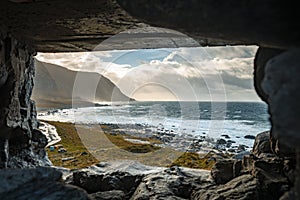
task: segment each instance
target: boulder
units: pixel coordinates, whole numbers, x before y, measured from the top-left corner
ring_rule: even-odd
[[[300,140],[300,133],[299,135],[300,127],[299,119],[300,107],[300,96],[299,92],[300,88],[299,80],[300,70],[299,66],[300,56],[300,48],[295,48],[284,52],[274,57],[268,61],[265,67],[265,74],[264,78],[262,82],[262,88],[268,96],[269,112],[271,116],[272,126],[272,136],[290,147],[298,148]]]
[[[257,185],[259,184],[257,179],[256,179],[252,176],[248,174],[249,175],[243,175],[236,178],[228,182],[224,185],[209,185],[203,186],[194,190],[191,196],[191,199],[196,200],[207,200],[211,199],[215,200],[219,199],[226,200],[248,200],[259,199],[259,193],[258,195]]]
[[[252,156],[245,156],[243,161],[239,160],[236,162],[229,161],[217,162],[217,167],[215,166],[212,171],[212,176],[217,184],[209,184],[205,185],[203,184],[192,192],[192,199],[202,200],[207,199],[224,199],[229,200],[234,199],[238,200],[242,199],[245,200],[260,199],[269,200],[278,199],[286,192],[290,189],[291,185],[286,176],[282,172],[284,167],[283,160],[270,154],[262,154],[260,158]]]
[[[283,52],[283,50],[271,48],[261,47],[259,47],[255,56],[254,63],[254,87],[258,95],[263,101],[267,102],[268,97],[266,93],[263,90],[261,84],[264,77],[264,74],[265,66],[269,59]]]
[[[94,193],[102,191],[120,190],[129,195],[133,193],[135,189],[139,184],[140,183],[143,176],[142,174],[138,175],[134,175],[130,173],[126,172],[122,172],[117,170],[117,168],[115,172],[109,173],[98,173],[93,170],[89,169],[90,170],[80,170],[73,173],[73,181],[74,185],[78,186],[84,189],[89,193]]]
[[[175,166],[167,169],[160,173],[150,174],[144,177],[142,181],[131,198],[131,200],[152,199],[158,199],[177,200],[190,199],[191,191],[196,187],[206,183],[211,183],[209,176],[209,171],[205,170],[197,170],[185,168],[177,167]]]
[[[227,143],[226,140],[222,139],[218,139],[216,142],[217,145],[225,145]]]
[[[203,183],[212,183],[210,176],[210,172],[207,170],[201,170],[185,168],[174,166],[170,168],[154,167],[147,166],[135,161],[113,161],[115,162],[99,163],[98,165],[83,169],[73,172],[73,179],[72,183],[85,189],[90,194],[89,196],[94,199],[130,199],[134,200],[141,199],[189,199],[191,193],[194,188],[199,186]]]
[[[85,191],[77,187],[70,185],[64,184],[61,179],[62,175],[57,169],[48,167],[36,167],[38,168],[24,169],[4,169],[0,170],[0,200],[9,200],[14,199],[23,200],[32,199],[30,200],[51,199],[61,200],[66,199],[71,199],[86,200],[90,199]]]
[[[211,171],[211,175],[214,180],[216,184],[223,184],[229,181],[234,178],[233,170],[234,160],[230,159],[224,159],[222,160],[218,160],[213,167]]]
[[[102,162],[96,165],[87,168],[74,171],[71,179],[69,176],[69,182],[75,185],[84,189],[89,193],[95,193],[102,194],[98,192],[115,191],[115,190],[122,191],[125,195],[127,200],[131,196],[142,180],[144,176],[150,173],[156,173],[164,170],[164,168],[158,167],[152,167],[144,165],[136,161],[115,161],[113,162]],[[110,193],[104,193],[108,195]]]
[[[256,136],[252,151],[253,154],[257,156],[258,156],[262,153],[272,153],[270,139],[270,132],[268,131],[260,133]]]
[[[254,141],[255,137],[256,136],[251,135],[247,135],[243,137],[246,139],[253,139]]]
[[[110,190],[112,191],[107,191],[94,193],[89,195],[90,198],[94,200],[124,200],[125,198],[125,193],[123,191],[119,190]]]

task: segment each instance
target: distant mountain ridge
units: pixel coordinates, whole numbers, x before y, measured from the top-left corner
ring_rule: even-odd
[[[80,106],[86,106],[91,104],[95,101],[98,102],[125,101],[129,101],[133,100],[121,92],[119,88],[107,78],[97,73],[91,72],[81,72],[73,71],[63,67],[56,65],[48,63],[41,62],[37,60],[35,62],[36,66],[35,81],[34,79],[35,85],[33,91],[32,98],[36,101],[37,107],[41,107],[45,108],[50,107],[64,107],[72,105],[73,88],[75,84],[76,90],[75,89],[76,97],[76,103]]]

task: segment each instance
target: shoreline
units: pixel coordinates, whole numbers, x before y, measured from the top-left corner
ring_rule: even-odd
[[[167,167],[175,165],[185,167],[201,169],[210,169],[218,158],[219,159],[230,158],[233,154],[227,153],[211,148],[207,148],[202,151],[183,150],[163,143],[159,138],[151,137],[147,137],[141,133],[135,135],[126,133],[124,130],[120,130],[116,124],[93,124],[77,124],[46,121],[46,123],[55,126],[62,140],[56,146],[65,149],[65,152],[59,152],[56,148],[53,152],[47,147],[49,158],[55,166],[66,167],[71,169],[75,169],[89,166],[104,161],[104,162],[120,160],[135,160],[147,165],[154,166]],[[137,130],[141,131],[143,128],[139,125]],[[185,145],[186,144],[185,140],[181,138]],[[131,124],[130,128],[133,128]]]
[[[131,139],[137,139],[136,142],[143,142],[139,139],[154,139],[160,141],[160,144],[157,144],[157,146],[167,148],[172,148],[179,151],[186,152],[191,152],[203,154],[211,152],[229,154],[244,154],[250,153],[252,147],[241,144],[237,144],[237,142],[226,134],[222,134],[219,138],[213,138],[209,136],[204,132],[200,135],[194,135],[190,133],[179,133],[172,129],[173,127],[170,129],[164,128],[162,124],[159,124],[159,126],[152,126],[148,124],[138,123],[133,124],[129,123],[125,124],[107,123],[81,123],[63,122],[59,123],[70,123],[76,126],[84,126],[88,127],[97,126],[108,126],[110,130],[109,131],[110,133],[130,136],[135,138],[128,138]],[[255,137],[251,135],[243,136],[249,140],[254,141]],[[60,122],[58,121],[52,121],[55,122]]]

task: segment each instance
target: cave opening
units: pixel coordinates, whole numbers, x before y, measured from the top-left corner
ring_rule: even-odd
[[[251,152],[256,134],[270,130],[266,104],[259,100],[253,86],[253,62],[257,46],[226,46],[222,47],[189,47],[98,51],[78,53],[38,53],[35,57],[36,74],[35,79],[35,86],[32,96],[36,103],[38,112],[38,119],[43,120],[42,131],[54,132],[53,137],[56,142],[46,147],[50,158],[56,165],[70,168],[83,167],[102,161],[120,160],[125,159],[136,160],[148,165],[163,166],[182,165],[187,167],[211,169],[213,162],[206,162],[219,153],[226,157],[230,155],[245,155]],[[64,129],[70,129],[71,135],[77,135],[74,140],[83,144],[76,149],[72,141],[58,141],[55,134]],[[82,166],[87,159],[91,161]],[[208,165],[203,164],[204,160]]]
[[[159,198],[208,199],[217,198],[234,199],[299,199],[300,184],[299,119],[299,49],[299,36],[296,7],[282,2],[256,1],[249,3],[239,1],[230,3],[223,1],[213,4],[208,1],[166,1],[163,5],[160,1],[107,0],[88,1],[83,4],[81,0],[60,0],[56,1],[40,0],[0,1],[1,18],[0,33],[0,169],[1,185],[7,186],[0,194],[3,199],[30,198],[35,199],[60,197],[65,198],[93,199],[104,196],[117,196],[121,199]],[[94,50],[113,50],[195,47],[199,43],[210,46],[237,45],[258,45],[250,60],[256,55],[254,61],[254,86],[260,98],[267,103],[272,130],[255,135],[244,135],[246,141],[255,141],[251,152],[236,157],[224,158],[218,153],[208,153],[199,161],[199,156],[188,150],[177,154],[173,150],[162,152],[164,143],[170,143],[178,131],[176,122],[181,121],[183,125],[190,125],[185,117],[194,112],[201,113],[197,120],[224,121],[223,125],[217,123],[208,130],[215,131],[214,127],[226,125],[226,121],[241,122],[245,132],[259,120],[269,116],[265,113],[257,112],[266,109],[266,105],[262,104],[254,109],[256,113],[249,113],[256,105],[252,102],[241,102],[242,107],[237,109],[237,101],[241,99],[249,99],[246,93],[222,95],[218,96],[223,91],[215,90],[215,79],[200,73],[210,93],[208,107],[201,103],[206,97],[201,92],[200,103],[191,103],[189,89],[174,89],[186,84],[177,84],[157,76],[154,82],[147,79],[153,75],[146,66],[125,73],[148,83],[128,90],[129,81],[125,78],[119,86],[112,80],[102,81],[100,85],[116,85],[120,88],[107,93],[115,99],[126,99],[126,105],[118,103],[103,103],[103,99],[95,99],[99,84],[94,84],[100,75],[89,75],[85,72],[75,78],[75,87],[70,87],[68,82],[74,74],[67,78],[63,76],[68,68],[56,73],[52,77],[61,77],[54,85],[51,78],[44,77],[48,89],[43,91],[44,101],[37,117],[35,102],[31,100],[35,70],[32,57],[38,52],[46,52],[91,51],[98,43],[120,32],[133,28],[140,28],[147,31],[133,40],[128,40],[128,35],[138,36],[140,32],[130,31],[125,33],[112,42],[104,43]],[[223,134],[216,142],[206,136],[212,134],[201,130],[200,137],[190,143],[190,135],[198,134],[195,126],[183,127],[181,132],[190,132],[182,135],[180,145],[174,144],[176,149],[184,145],[196,149],[205,142],[213,142],[228,149],[227,145],[235,146],[237,142],[230,134]],[[172,70],[159,67],[164,72],[176,71],[171,78],[188,82],[188,86],[193,88],[192,80],[197,77],[194,68],[179,68],[183,65],[171,53],[163,59],[155,59],[141,63],[154,65],[174,64]],[[237,70],[219,70],[225,93],[231,91],[237,83],[246,91],[250,86],[243,81],[251,79],[245,74],[246,70],[240,66]],[[89,124],[51,121],[40,121],[36,118],[48,116],[55,117],[68,116],[71,109],[76,119],[85,120]],[[148,134],[154,131],[148,125],[155,121],[154,117],[168,120],[158,123],[154,130],[157,134],[155,138],[129,137],[128,131]],[[98,162],[104,160],[103,149],[98,150],[99,145],[113,150],[109,157],[128,159],[124,162]],[[117,124],[105,123],[96,127],[92,124],[99,115],[103,116],[105,109]],[[134,158],[154,161],[150,165],[156,161],[166,168],[156,168],[128,161]],[[79,168],[97,164],[82,170],[69,171],[65,168],[43,167],[52,165],[45,151],[45,146],[54,165],[75,168]],[[193,37],[197,42],[171,30],[161,29],[154,34],[158,29],[152,26],[166,27],[182,31]],[[58,134],[51,134],[51,144],[42,132],[54,131],[68,133],[63,136]],[[50,93],[50,89],[55,90],[59,82],[63,99],[55,97],[58,92]],[[241,116],[247,112],[254,119],[240,120]],[[193,170],[178,166],[198,167],[211,170]],[[143,114],[146,123],[136,123],[135,119],[140,119]],[[159,103],[152,101],[148,93],[160,100]],[[78,157],[85,157],[84,162],[76,164]],[[162,155],[170,155],[161,164]],[[120,127],[117,123],[125,121],[126,125]],[[127,107],[118,113],[115,108]],[[227,100],[225,104],[219,102],[223,97]],[[67,173],[70,179],[61,181]],[[86,190],[69,186],[70,183]],[[216,74],[205,69],[205,73]],[[213,60],[220,63],[222,58]],[[60,109],[49,110],[52,106]],[[192,93],[196,100],[200,97]],[[102,136],[108,140],[98,140]],[[178,58],[184,63],[187,59]],[[219,108],[225,112],[218,113]],[[66,144],[62,141],[73,141]],[[141,76],[144,72],[147,76]],[[40,84],[35,85],[42,88]]]

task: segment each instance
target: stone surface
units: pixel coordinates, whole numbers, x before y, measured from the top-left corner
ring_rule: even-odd
[[[253,147],[252,152],[254,155],[258,156],[262,153],[272,153],[270,139],[270,132],[268,131],[261,133],[256,136]]]
[[[295,161],[292,159],[278,156],[271,151],[270,145],[269,132],[264,132],[257,135],[253,149],[253,154],[247,155],[246,154],[242,160],[221,160],[217,161],[211,172],[214,183],[212,184],[202,184],[192,192],[192,199],[243,199],[247,200],[256,199],[278,199],[285,194],[285,196],[292,196],[296,194],[293,192],[287,193],[291,188],[295,182]]]
[[[247,44],[274,47],[290,47],[299,45],[299,25],[295,21],[297,13],[296,6],[279,1],[261,1],[257,0],[246,3],[242,1],[217,1],[213,3],[207,0],[195,1],[190,0],[184,1],[140,1],[122,0],[118,1],[133,17],[121,9],[115,0],[106,0],[88,1],[84,3],[79,0],[37,0],[24,3],[16,3],[9,1],[0,1],[0,24],[28,44],[33,46],[36,51],[47,52],[89,51],[94,49],[98,44],[114,35],[126,30],[134,28],[142,28],[140,34],[124,33],[121,37],[110,42],[110,45],[103,45],[108,49],[147,48],[189,46],[196,45],[180,35],[172,31],[160,30],[151,32],[143,29],[150,27],[134,17],[139,18],[152,25],[174,29],[184,33],[187,33],[202,45]],[[292,27],[294,31],[287,31]]]
[[[293,47],[299,47],[299,23],[295,22],[298,17],[297,6],[281,1],[219,1],[212,2],[207,0],[195,1],[171,1],[119,0],[124,8],[134,15],[152,24],[176,29],[192,36],[202,44],[216,45],[233,44],[257,44],[262,46],[289,50],[276,56],[262,53],[257,54],[258,65],[265,66],[257,68],[261,76],[257,77],[259,83],[263,76],[261,95],[263,99],[268,101],[272,124],[272,149],[280,155],[282,143],[297,148],[297,158],[295,164],[292,158],[286,159],[286,153],[280,158],[268,153],[245,156],[243,160],[233,165],[233,171],[240,168],[243,175],[232,179],[224,185],[202,184],[198,189],[194,190],[192,197],[198,199],[277,199],[284,194],[283,199],[299,199],[300,179],[299,122],[300,107],[299,102],[299,75],[300,71],[299,64],[300,50]],[[156,31],[144,34],[147,25],[140,23],[121,10],[115,2],[103,0],[83,2],[79,0],[42,1],[38,0],[19,3],[15,1],[0,1],[0,10],[2,14],[0,18],[0,90],[1,94],[0,105],[0,168],[11,167],[24,167],[49,164],[43,149],[45,139],[35,130],[37,125],[34,103],[30,99],[33,84],[32,79],[34,73],[32,58],[35,52],[25,45],[25,43],[39,51],[55,52],[62,51],[85,51],[94,49],[100,42],[117,33],[128,28],[141,27],[142,35],[128,32],[101,45],[98,49],[127,48],[132,48],[139,43],[145,48],[155,48],[164,46],[171,47],[185,46],[188,44],[195,45],[196,43],[187,39],[180,34],[174,34],[167,31]],[[191,185],[185,185],[186,181],[178,182],[176,177],[182,170],[174,169],[178,174],[162,183],[151,179],[146,179],[150,174],[144,174],[141,183],[135,193],[136,198],[150,199],[143,191],[163,185],[171,185],[158,194],[151,193],[157,198],[171,194],[170,198],[179,199],[186,198]],[[23,186],[15,182],[5,181],[26,191],[21,194],[27,199],[34,194],[25,189],[32,188],[45,182],[44,180],[38,184],[32,185],[31,181]],[[122,179],[129,174],[116,172],[121,178],[107,177],[109,187],[115,184],[125,190],[122,185]],[[2,194],[4,198],[15,198],[17,193],[12,189]],[[41,188],[34,195],[45,194],[50,191]],[[185,188],[183,193],[177,194],[178,188]],[[143,38],[135,43],[134,39],[128,40],[132,38]],[[171,37],[164,42],[153,42]],[[166,177],[170,177],[170,171],[165,171]],[[295,187],[287,192],[292,183]],[[55,191],[48,195],[56,195]],[[50,181],[49,185],[57,182]],[[9,174],[5,169],[3,172]],[[73,189],[70,195],[74,194]],[[127,44],[122,46],[122,42]]]
[[[248,2],[231,0],[227,1],[218,0],[213,2],[206,0],[201,0],[197,1],[191,0],[181,1],[167,0],[163,2],[156,0],[151,1],[143,0],[117,0],[123,8],[129,12],[133,16],[151,25],[165,27],[180,31],[189,35],[196,39],[200,37],[210,40],[217,39],[224,42],[229,41],[241,44],[258,44],[259,46],[278,47],[292,47],[299,46],[300,42],[299,37],[299,24],[294,20],[298,18],[295,6],[281,1],[254,1]],[[291,29],[291,26],[293,31],[287,31]]]
[[[299,104],[300,100],[300,96],[299,92],[300,88],[299,80],[300,70],[299,66],[300,60],[300,49],[292,49],[272,58],[267,62],[265,71],[265,75],[262,83],[262,87],[265,92],[269,97],[268,101],[269,105],[269,111],[271,116],[272,126],[272,136],[289,145],[294,147],[298,147],[300,139],[300,125],[299,121],[300,113],[300,108]]]
[[[234,178],[233,170],[234,160],[228,159],[223,159],[225,160],[220,160],[216,162],[211,171],[211,173],[212,177],[216,183],[217,184],[223,184],[229,181]]]
[[[37,0],[27,3],[14,3],[7,1],[0,1],[0,13],[1,11],[0,23],[4,29],[8,30],[20,40],[22,40],[39,52],[59,52],[82,51],[91,51],[95,49],[102,50],[147,48],[172,47],[184,46],[188,47],[193,46],[198,46],[198,43],[182,34],[171,30],[156,28],[142,23],[129,15],[117,4],[115,0],[97,0],[87,1],[83,4],[81,0],[56,0],[55,2],[50,0]],[[111,37],[121,32],[123,33],[116,37]]]
[[[35,103],[30,99],[32,91],[33,85],[34,68],[33,61],[33,56],[35,52],[31,50],[23,43],[17,40],[10,34],[0,30],[0,73],[1,77],[0,92],[1,94],[0,105],[0,168],[11,167],[18,167],[43,166],[51,164],[46,155],[44,148],[47,143],[45,136],[37,130],[37,121],[36,116]]]
[[[246,200],[259,199],[278,199],[286,192],[290,189],[291,185],[286,176],[282,174],[283,165],[282,164],[282,160],[272,157],[264,157],[256,160],[252,160],[250,168],[242,169],[242,165],[240,170],[246,170],[238,176],[234,178],[230,177],[231,179],[225,183],[225,181],[221,184],[212,184],[202,185],[198,188],[193,191],[192,195],[192,199],[224,199],[228,200],[233,199],[242,199]],[[230,171],[229,166],[233,167],[231,163],[227,166],[222,166],[229,171]],[[218,178],[222,177],[222,174],[218,174],[219,176]],[[232,175],[232,172],[228,173]]]
[[[152,199],[160,199],[177,200],[190,199],[191,192],[195,187],[200,185],[204,183],[210,182],[209,175],[209,171],[205,170],[195,170],[184,168],[176,167],[172,167],[167,169],[162,172],[154,174],[150,174],[144,177],[141,183],[140,183],[132,197],[130,198],[131,200]]]
[[[170,199],[189,199],[192,189],[203,183],[211,183],[210,174],[209,170],[199,170],[177,167],[166,168],[158,167],[153,167],[144,165],[135,161],[119,161],[117,162],[99,163],[98,165],[89,167],[89,168],[78,170],[73,172],[73,176],[68,178],[67,182],[74,184],[86,190],[90,193],[90,197],[97,199],[112,197],[115,194],[117,194],[116,199],[123,197],[122,199]]]
[[[74,186],[64,184],[61,180],[62,173],[57,170],[53,168],[43,167],[39,167],[35,169],[4,169],[0,170],[0,198],[3,200],[9,200],[14,199],[23,200],[30,199],[34,200],[47,199],[56,199],[58,200],[69,199],[88,200],[89,198],[86,192]]]
[[[99,163],[98,165],[92,166],[88,168],[79,170],[73,172],[73,176],[71,182],[69,179],[69,182],[84,189],[89,193],[94,193],[115,190],[119,190],[123,191],[127,199],[131,196],[145,175],[151,173],[156,173],[163,170],[163,168],[146,166],[139,163],[135,161],[115,161],[117,162],[103,163]]]
[[[263,91],[262,84],[263,79],[265,75],[265,70],[267,62],[273,58],[274,57],[284,52],[284,50],[268,48],[260,47],[257,52],[255,57],[254,64],[254,80],[255,84],[254,85],[257,93],[261,98],[263,100],[267,103],[268,103],[268,95]],[[289,147],[289,145],[286,145],[275,136],[271,133],[270,134],[271,150],[280,156],[284,156],[295,157],[295,149]]]
[[[261,84],[264,77],[264,74],[265,66],[269,59],[283,52],[285,50],[275,49],[273,48],[259,47],[256,53],[254,61],[254,87],[256,91],[256,92],[261,99],[267,103],[268,96],[265,93],[262,88]]]
[[[262,88],[268,96],[269,112],[271,116],[272,127],[271,131],[272,139],[278,140],[272,147],[280,153],[280,149],[283,149],[283,156],[293,157],[294,153],[287,153],[291,150],[285,147],[291,147],[296,149],[292,152],[296,152],[296,157],[299,158],[300,154],[299,148],[300,136],[299,132],[300,128],[299,120],[300,114],[300,105],[299,107],[300,97],[299,92],[300,86],[298,78],[300,74],[299,62],[300,50],[298,47],[284,52],[274,57],[268,61],[265,67],[265,75],[262,84]],[[294,187],[289,193],[287,193],[285,198],[289,198],[289,196],[295,196],[298,200],[300,196],[300,160],[296,159],[296,167]]]
[[[126,197],[124,192],[120,190],[113,190],[109,191],[101,192],[94,193],[89,195],[91,199],[98,200],[124,200]]]
[[[196,200],[209,200],[207,199],[215,200],[219,199],[226,200],[248,200],[259,199],[258,191],[257,190],[258,180],[253,177],[250,175],[244,175],[236,178],[229,182],[224,185],[211,185],[203,186],[199,188],[192,193],[191,199]]]

